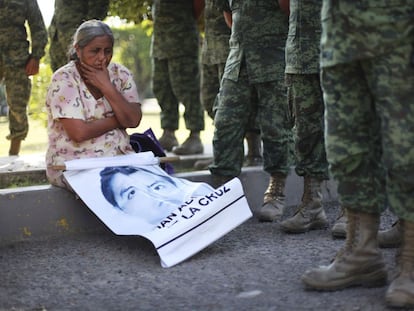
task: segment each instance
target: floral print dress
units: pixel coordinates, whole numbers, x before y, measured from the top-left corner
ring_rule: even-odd
[[[81,119],[87,122],[112,116],[114,114],[111,106],[105,97],[95,99],[81,78],[74,62],[72,61],[58,69],[53,75],[47,94],[46,107],[48,115],[48,147],[46,155],[47,177],[50,183],[57,186],[69,188],[63,177],[63,171],[53,169],[52,165],[63,165],[65,161],[74,159],[121,155],[134,152],[130,144],[129,136],[125,129],[118,128],[107,132],[103,135],[78,143],[70,139],[60,122],[61,118]],[[111,81],[127,101],[139,103],[139,95],[132,75],[128,69],[120,64],[110,63],[108,69]]]

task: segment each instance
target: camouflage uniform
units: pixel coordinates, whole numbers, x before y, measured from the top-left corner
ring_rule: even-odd
[[[201,93],[200,97],[203,107],[211,118],[214,119],[213,111],[213,107],[220,85],[220,81],[223,74],[226,61],[229,51],[229,40],[231,31],[224,20],[222,6],[216,4],[217,0],[206,0],[205,3],[204,16],[205,34],[201,51],[201,62],[202,66],[201,73]]]
[[[381,1],[368,0],[353,2],[324,0],[322,12],[322,30],[321,51],[322,83],[326,108],[326,144],[328,160],[332,174],[338,182],[338,189],[343,205],[348,208],[367,213],[382,213],[384,206],[384,192],[388,195],[389,204],[400,218],[414,222],[414,106],[412,102],[414,95],[414,56],[413,52],[414,8],[411,0]]]
[[[321,0],[290,0],[290,9],[289,31],[286,43],[286,81],[288,89],[288,96],[295,120],[295,147],[297,160],[296,167],[296,173],[300,176],[310,176],[319,179],[328,179],[328,166],[325,153],[323,120],[324,112],[324,106],[319,74],[319,48],[321,32],[320,20]]]
[[[47,43],[47,31],[45,27],[44,21],[36,0],[3,0],[0,3],[0,78],[4,78],[9,108],[9,127],[10,133],[7,138],[13,140],[22,140],[26,138],[28,130],[27,106],[30,98],[31,88],[31,81],[27,75],[25,67],[29,57],[39,60],[45,55],[44,49]],[[29,43],[25,25],[26,21],[30,29],[31,47]]]
[[[325,104],[326,144],[327,156],[332,174],[338,183],[338,191],[347,215],[346,241],[333,260],[327,265],[308,270],[301,277],[307,288],[332,291],[354,286],[379,287],[387,284],[388,273],[378,243],[378,231],[386,193],[391,207],[402,221],[402,244],[397,257],[397,271],[385,294],[387,305],[394,307],[414,307],[414,174],[414,106],[412,102],[414,95],[414,6],[412,0],[362,0],[356,1],[324,0],[322,8],[321,65],[322,69],[321,78]]]
[[[200,100],[199,48],[199,37],[196,20],[193,14],[192,0],[154,0],[153,7],[154,29],[151,45],[151,55],[153,59],[153,91],[161,108],[161,129],[177,130],[179,126],[179,102],[183,104],[185,108],[184,117],[186,128],[197,132],[204,129],[204,115]]]
[[[51,60],[51,67],[53,72],[68,62],[68,54],[69,48],[72,43],[73,36],[77,28],[84,20],[95,19],[103,20],[107,15],[109,0],[55,0],[54,14],[49,28],[50,46],[49,52]]]
[[[213,175],[234,177],[239,175],[243,162],[243,139],[250,114],[256,108],[258,121],[262,135],[263,145],[264,170],[271,174],[276,173],[288,174],[288,134],[286,89],[284,85],[285,53],[285,46],[288,24],[287,16],[280,9],[276,1],[272,0],[253,1],[249,0],[233,0],[229,7],[232,13],[233,26],[230,41],[230,51],[227,61],[218,97],[219,102],[215,116],[215,131],[213,140],[214,164],[209,167]],[[257,102],[251,102],[252,96],[257,96]]]

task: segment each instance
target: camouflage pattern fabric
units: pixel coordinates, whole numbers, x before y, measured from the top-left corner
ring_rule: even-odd
[[[184,117],[186,128],[192,131],[200,131],[204,129],[204,114],[200,102],[199,64],[198,58],[177,57],[166,59],[153,59],[153,92],[161,108],[160,121],[161,119],[161,128],[174,130],[178,129],[179,123],[179,103],[183,104],[185,108]]]
[[[295,170],[298,176],[310,176],[320,180],[328,179],[328,163],[326,157],[324,138],[324,105],[319,74],[286,74],[286,84],[288,88],[288,96],[289,106],[293,111],[295,123],[294,130],[294,139],[296,162]]]
[[[220,86],[220,82],[224,71],[225,63],[219,64],[201,64],[201,73],[200,98],[202,105],[209,116],[214,120],[214,114],[213,109],[215,102]]]
[[[153,92],[161,108],[161,128],[173,130],[179,129],[179,103],[183,104],[185,108],[184,117],[186,128],[192,131],[200,131],[204,129],[204,114],[200,100],[199,44],[199,37],[196,20],[193,14],[192,1],[186,0],[171,1],[167,0],[154,0],[153,7],[154,29],[151,46],[151,54],[153,59],[152,76]]]
[[[215,131],[213,141],[214,163],[209,167],[212,174],[231,177],[240,175],[244,155],[243,146],[243,139],[251,112],[257,108],[258,123],[262,134],[263,146],[264,170],[270,174],[279,172],[286,174],[288,170],[288,133],[286,89],[284,84],[285,54],[285,46],[288,27],[288,20],[285,14],[280,10],[277,1],[269,0],[265,1],[235,0],[228,4],[232,14],[233,25],[230,41],[230,50],[220,88],[214,121],[215,125]],[[257,96],[257,102],[251,101],[253,96]]]
[[[6,87],[7,100],[9,107],[9,126],[10,134],[6,137],[9,139],[18,139],[22,140],[26,138],[28,131],[27,106],[29,101],[31,90],[31,82],[26,74],[25,65],[30,57],[40,60],[45,54],[44,50],[47,43],[47,31],[45,27],[44,21],[36,0],[2,0],[0,6],[0,71]],[[25,25],[26,21],[30,29],[30,35],[31,49],[29,43]]]
[[[322,4],[320,0],[290,0],[289,30],[286,42],[286,65],[285,72],[291,74],[312,74],[319,73],[319,63],[320,47],[319,49],[321,34],[320,15]]]
[[[292,110],[292,122],[294,126],[296,165],[296,173],[300,176],[310,176],[319,179],[328,179],[328,164],[326,158],[324,139],[324,106],[319,74],[319,57],[320,51],[319,47],[321,34],[320,15],[322,4],[320,0],[290,0],[290,7],[289,30],[286,45],[286,82],[288,89],[289,106]]]
[[[49,52],[51,60],[51,68],[54,71],[64,65],[68,62],[68,52],[73,40],[73,36],[77,28],[84,20],[95,19],[103,20],[107,15],[109,0],[55,0],[54,14],[49,28],[50,46]]]
[[[414,95],[414,60],[413,56],[414,8],[411,1],[364,1],[352,2],[324,0],[322,14],[322,40],[321,48],[322,84],[326,108],[326,144],[328,160],[332,174],[338,182],[338,189],[343,207],[369,213],[382,213],[387,198],[391,208],[398,217],[414,222],[414,106],[412,102]]]
[[[216,0],[206,0],[205,3],[204,15],[205,35],[202,43],[201,56],[201,90],[200,97],[202,105],[210,117],[214,120],[213,111],[213,105],[220,86],[220,82],[224,71],[225,64],[229,51],[229,41],[231,30],[224,21],[223,12],[220,8],[215,5]]]
[[[189,56],[198,57],[199,53],[199,36],[197,22],[194,18],[192,0],[154,0],[152,5],[153,25],[153,33],[151,45],[151,57],[159,59],[163,59],[182,56]]]

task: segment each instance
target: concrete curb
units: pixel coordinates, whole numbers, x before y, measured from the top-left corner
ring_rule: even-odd
[[[63,189],[48,185],[0,189],[0,243],[6,243],[12,241],[25,240],[54,235],[61,235],[84,232],[108,230],[106,226],[94,215],[84,203],[73,194]],[[269,176],[259,167],[243,168],[240,178],[249,204],[253,212],[262,205],[263,194],[268,184]],[[293,206],[300,202],[303,190],[302,179],[295,174],[293,170],[288,177],[285,191],[287,206]],[[209,171],[197,171],[188,173],[180,173],[175,176],[195,181],[211,182],[211,177]],[[328,181],[323,185],[324,201],[337,201],[336,185],[332,181]]]

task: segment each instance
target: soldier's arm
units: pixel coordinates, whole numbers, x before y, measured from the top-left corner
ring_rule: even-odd
[[[48,35],[47,30],[44,23],[43,17],[39,8],[36,0],[27,0],[28,10],[28,15],[26,18],[29,26],[30,32],[31,50],[31,54],[27,62],[25,67],[26,73],[29,76],[37,74],[39,71],[39,66],[40,60],[45,54],[45,49],[48,39]]]

